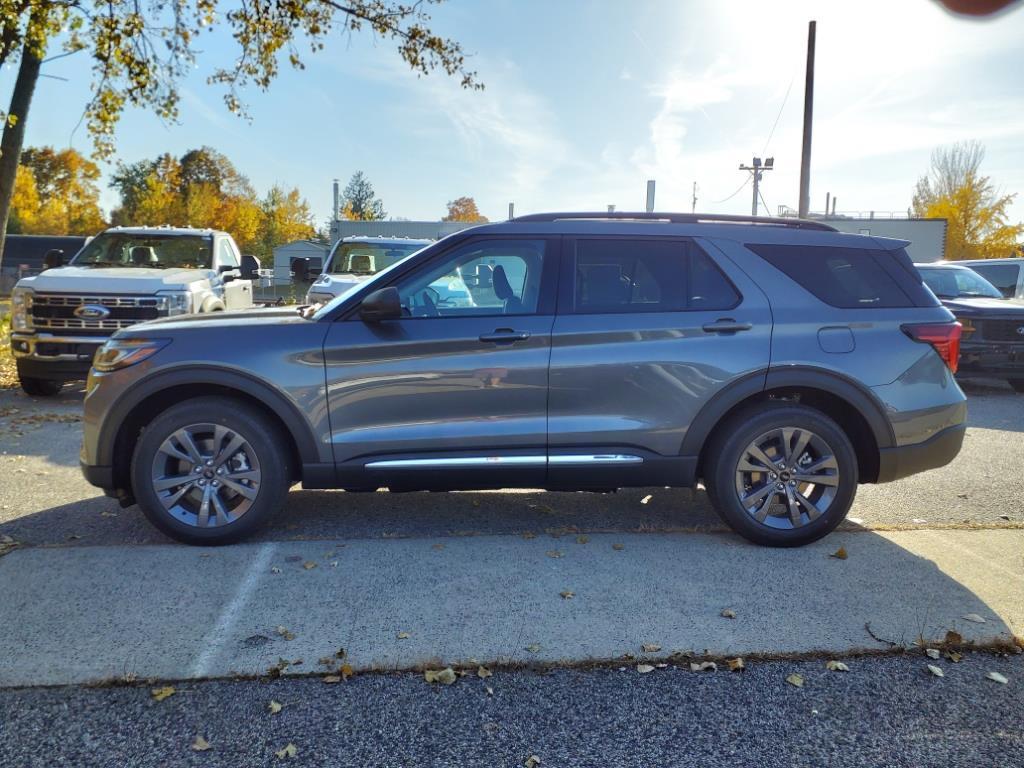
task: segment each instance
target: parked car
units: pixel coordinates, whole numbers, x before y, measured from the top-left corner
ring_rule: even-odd
[[[965,266],[975,271],[997,288],[1004,297],[1014,299],[1024,299],[1024,258],[1020,257],[991,259],[958,261],[957,264]]]
[[[19,280],[12,292],[12,328],[11,343],[21,387],[33,396],[55,396],[67,381],[86,378],[95,351],[116,331],[149,319],[252,307],[252,280],[260,266],[254,257],[241,255],[231,235],[221,231],[164,227],[116,227],[107,229],[85,244],[66,266],[62,266],[64,252],[54,249],[47,254],[47,270],[35,276]]]
[[[537,214],[464,230],[427,247],[324,305],[165,319],[121,330],[97,353],[86,395],[82,465],[86,479],[126,505],[137,502],[154,526],[185,543],[216,544],[238,540],[261,526],[281,507],[290,484],[361,491],[442,490],[520,487],[607,491],[630,486],[694,486],[701,478],[715,507],[735,530],[756,543],[778,546],[802,545],[827,534],[846,516],[859,483],[885,482],[944,465],[958,453],[965,435],[966,403],[954,379],[960,326],[921,281],[900,241],[844,234],[815,221],[674,214]],[[472,297],[470,306],[441,306],[430,288],[439,281],[462,281]]]
[[[366,281],[375,274],[392,265],[433,242],[425,239],[395,238],[353,236],[337,240],[324,263],[321,273],[310,287],[305,302],[312,304],[329,301],[356,286]]]
[[[959,368],[962,376],[985,376],[1005,379],[1017,392],[1024,392],[1024,303],[1004,298],[1002,293],[973,269],[949,263],[916,264],[926,284],[963,325]]]

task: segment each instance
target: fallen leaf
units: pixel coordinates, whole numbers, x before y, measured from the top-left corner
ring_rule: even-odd
[[[342,647],[335,653],[335,657],[339,659],[344,659],[347,655],[346,649]]]
[[[536,768],[541,762],[540,758],[535,755],[529,755],[524,762],[524,768]]]
[[[727,660],[727,664],[730,671],[741,671],[745,669],[744,660],[740,657],[735,658]]]
[[[284,626],[278,626],[275,631],[280,636],[286,641],[290,641],[295,639],[295,635]]]
[[[339,563],[340,562],[336,560],[330,562],[330,566],[333,568],[337,568]]]
[[[837,551],[831,554],[830,557],[842,560],[845,560],[849,557],[844,547],[840,547]]]
[[[579,544],[586,544],[590,541],[589,536],[585,535],[578,535],[575,541]]]
[[[536,534],[530,531],[526,531],[521,534],[522,539],[528,540],[536,538]]]
[[[963,656],[959,653],[951,651],[947,651],[944,656],[950,661],[954,663],[959,663]]]
[[[934,659],[940,659],[940,651],[937,649],[928,648],[925,652],[928,657]]]
[[[642,674],[650,673],[650,672],[654,671],[655,667],[651,665],[645,664],[640,664],[636,666],[636,671]]]
[[[486,685],[485,690],[487,695],[489,696],[493,696],[494,691],[492,687]]]
[[[975,613],[970,613],[962,616],[963,619],[974,623],[986,623],[986,619],[983,617]]]
[[[341,677],[337,675],[327,675],[322,678],[322,682],[326,684],[336,684],[341,682]]]
[[[344,680],[346,680],[354,675],[354,671],[351,665],[346,663],[340,666],[338,670]]]
[[[944,639],[944,643],[948,645],[959,645],[963,643],[963,638],[961,634],[952,630],[948,630]]]
[[[661,646],[658,644],[652,644],[644,644],[641,646],[643,653],[655,653],[661,650]]]
[[[303,569],[309,570],[313,569],[317,567],[317,563],[313,561],[307,561],[303,563]]]
[[[670,666],[666,663],[659,663],[654,666],[659,669],[664,669]]]
[[[691,662],[690,665],[690,670],[694,672],[711,671],[717,671],[717,664],[714,662],[706,661],[701,663]]]
[[[274,752],[278,759],[294,758],[297,754],[297,747],[292,743],[288,743],[286,746]]]
[[[197,735],[191,746],[191,749],[198,752],[210,750],[211,746],[207,740],[201,735]]]
[[[432,549],[439,551],[444,549],[446,544],[442,543],[436,543],[432,545]]]
[[[271,715],[277,714],[283,709],[283,705],[275,700],[271,700],[268,705],[268,709]]]
[[[994,671],[987,672],[986,678],[998,683],[1003,684],[1007,684],[1009,680],[1005,676],[999,673]]]
[[[396,634],[397,639],[409,639],[411,635],[410,634],[409,632],[401,631]]]
[[[442,670],[424,670],[424,680],[429,683],[441,683],[447,685],[453,684],[457,678],[455,672],[449,667]]]
[[[569,590],[565,590],[560,593],[561,597],[566,600],[571,599],[575,596],[575,593]]]
[[[944,677],[944,672],[940,667],[930,664],[926,666],[930,672],[934,675],[938,677]]]
[[[492,672],[483,666],[479,666],[476,673],[479,678],[483,679],[488,678],[492,676]]]
[[[177,691],[173,686],[165,686],[152,689],[151,694],[152,699],[159,702],[164,700],[172,695]]]
[[[653,496],[649,494],[642,498],[640,503],[645,505],[649,503],[653,497]]]
[[[275,566],[270,569],[271,573],[275,574],[279,574],[282,572],[280,567]]]
[[[541,649],[541,645],[533,643],[525,647],[525,651],[526,650],[531,653],[538,653]]]
[[[117,513],[108,511],[102,511],[101,513],[101,517],[118,517]]]
[[[846,664],[840,661],[834,660],[828,660],[825,666],[827,670],[832,671],[848,672],[849,668]]]
[[[725,618],[732,619],[736,618],[735,612],[731,609],[726,608],[722,610],[720,615]]]
[[[563,557],[563,553],[558,550],[550,550],[546,552],[547,556],[551,558],[559,558]]]
[[[788,683],[796,687],[803,687],[804,683],[804,679],[800,674],[794,673],[786,677],[785,680]]]

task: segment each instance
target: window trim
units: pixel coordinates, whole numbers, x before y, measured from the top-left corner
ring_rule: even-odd
[[[646,315],[707,312],[727,312],[735,309],[743,303],[744,295],[711,254],[692,237],[673,235],[658,236],[646,235],[609,234],[605,235],[576,235],[563,237],[562,265],[559,287],[557,314],[586,316],[601,315]],[[689,307],[674,309],[660,309],[631,310],[627,304],[624,309],[576,310],[576,272],[577,244],[582,241],[624,241],[635,242],[676,243],[686,247],[695,249],[706,257],[711,266],[732,290],[737,298],[731,305],[713,308]],[[689,302],[693,260],[689,250],[685,250],[687,277],[687,302]]]

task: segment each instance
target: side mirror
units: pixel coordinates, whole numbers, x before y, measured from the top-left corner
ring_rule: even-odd
[[[254,256],[246,254],[241,255],[241,279],[254,280],[259,277],[259,271],[261,267],[260,261]]]
[[[378,322],[386,320],[400,319],[402,315],[402,308],[397,288],[391,286],[372,292],[362,301],[359,311],[361,319],[367,322]]]
[[[64,264],[64,251],[60,249],[51,249],[44,254],[43,264],[45,269],[60,267]]]

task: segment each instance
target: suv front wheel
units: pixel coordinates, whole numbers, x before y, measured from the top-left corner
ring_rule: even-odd
[[[858,467],[854,448],[848,436],[833,420],[816,409],[787,402],[768,402],[738,413],[719,429],[719,434],[709,446],[706,463],[705,482],[710,499],[721,516],[737,533],[758,544],[783,547],[798,546],[817,540],[833,530],[845,517],[853,501],[858,481]]]
[[[217,545],[237,541],[263,525],[282,506],[290,484],[291,471],[288,452],[280,448],[284,441],[271,421],[259,411],[239,401],[221,397],[206,397],[182,402],[159,415],[144,430],[137,443],[132,460],[131,472],[133,492],[147,518],[164,533],[187,544]]]

